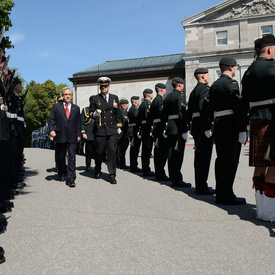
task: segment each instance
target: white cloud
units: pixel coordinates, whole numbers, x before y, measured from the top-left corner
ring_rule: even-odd
[[[9,35],[11,42],[12,40],[13,45],[14,44],[21,41],[25,40],[25,37],[23,33],[12,33]]]

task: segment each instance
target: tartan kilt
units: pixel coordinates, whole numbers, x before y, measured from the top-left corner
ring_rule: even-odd
[[[266,153],[271,140],[271,121],[269,120],[250,120],[250,137],[249,158],[249,166],[260,167],[264,167],[273,166],[275,165],[274,161],[271,161],[265,160],[265,155]]]

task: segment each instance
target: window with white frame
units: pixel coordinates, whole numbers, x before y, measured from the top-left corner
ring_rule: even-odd
[[[216,43],[218,46],[221,45],[227,45],[227,31],[218,31],[220,32],[216,32]]]
[[[270,34],[273,34],[273,27],[271,26],[262,26],[261,29],[262,36]]]

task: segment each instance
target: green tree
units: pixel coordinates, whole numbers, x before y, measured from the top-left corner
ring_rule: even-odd
[[[11,27],[12,27],[12,23],[9,16],[10,16],[11,13],[10,13],[15,4],[14,3],[12,0],[1,0],[0,3],[0,26],[1,30],[4,26],[6,31],[8,31],[10,26]],[[7,36],[3,38],[4,48],[7,49],[12,48],[14,47],[9,39],[9,37]]]
[[[56,85],[52,80],[48,80],[41,84],[32,81],[27,84],[28,93],[26,97],[25,109],[26,113],[25,117],[27,126],[26,131],[27,131],[26,146],[30,146],[31,142],[31,135],[32,131],[37,130],[41,127],[43,127],[49,119],[50,114],[52,106],[55,103],[57,95],[59,95],[62,89],[68,85],[62,84]]]

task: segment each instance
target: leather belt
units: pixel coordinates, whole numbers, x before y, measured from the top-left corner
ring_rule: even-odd
[[[275,98],[271,99],[269,99],[261,101],[253,102],[249,102],[249,104],[250,108],[258,106],[266,105],[270,104],[274,104],[275,102]]]
[[[225,110],[216,112],[215,110],[214,114],[214,118],[228,115],[233,115],[234,113],[232,109],[228,109],[230,110]]]
[[[157,123],[161,122],[161,119],[159,118],[156,119],[155,120],[154,118],[153,123]]]
[[[170,115],[168,116],[168,120],[179,119],[179,114],[174,114],[176,115]]]
[[[17,118],[17,114],[15,113],[6,112],[6,116],[9,118]]]
[[[133,127],[137,125],[136,123],[132,123],[127,126],[132,127]]]
[[[198,112],[192,114],[192,118],[200,117],[200,113]]]

